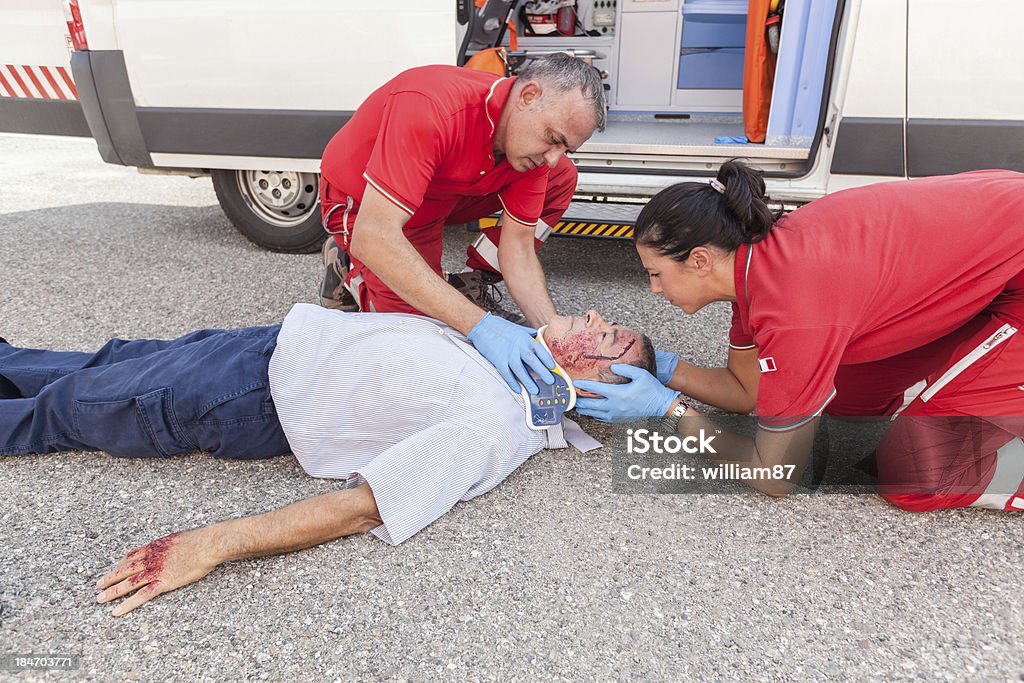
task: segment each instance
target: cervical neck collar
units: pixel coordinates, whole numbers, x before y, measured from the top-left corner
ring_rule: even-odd
[[[568,373],[557,363],[552,372],[556,381],[550,385],[543,383],[532,370],[528,370],[537,385],[539,390],[537,395],[532,395],[523,386],[521,390],[526,406],[526,420],[529,427],[536,430],[545,430],[552,426],[561,424],[564,413],[574,407],[576,400],[576,392]],[[546,326],[538,330],[536,340],[550,352],[543,337]]]

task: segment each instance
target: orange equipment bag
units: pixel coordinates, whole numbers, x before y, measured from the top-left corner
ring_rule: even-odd
[[[773,0],[750,0],[747,23],[743,86],[743,112],[745,135],[751,143],[763,143],[766,137],[777,57],[770,49],[766,34],[766,23]]]
[[[485,49],[478,52],[469,59],[464,66],[467,68],[492,73],[501,76],[509,76],[509,68],[507,52],[505,47],[501,46],[498,47]]]

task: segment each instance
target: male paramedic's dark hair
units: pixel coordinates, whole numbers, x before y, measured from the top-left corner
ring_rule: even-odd
[[[643,369],[654,375],[656,374],[656,363],[654,345],[648,336],[634,331],[637,336],[640,347],[640,354],[637,360],[629,364]],[[629,378],[619,375],[611,371],[610,367],[607,369],[601,369],[598,374],[601,382],[617,384],[630,382]]]
[[[716,180],[724,188],[721,192],[712,184],[705,182],[690,182],[673,185],[657,193],[642,210],[637,220],[634,233],[634,243],[646,246],[679,262],[686,261],[694,247],[711,245],[729,252],[735,251],[741,244],[758,242],[764,239],[771,230],[776,218],[765,202],[765,185],[761,172],[752,168],[737,160],[731,160],[720,166]]]
[[[524,84],[530,81],[536,81],[553,89],[558,92],[565,92],[573,90],[581,90],[585,100],[592,104],[598,131],[604,132],[606,125],[606,106],[603,83],[600,75],[596,69],[580,59],[561,53],[556,53],[535,59],[518,72],[518,83]]]

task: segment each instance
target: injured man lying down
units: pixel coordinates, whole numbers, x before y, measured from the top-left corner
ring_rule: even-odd
[[[309,476],[348,480],[344,489],[303,500],[277,510],[167,535],[131,552],[97,584],[101,604],[127,596],[112,612],[117,617],[162,594],[200,579],[222,562],[298,550],[367,530],[390,544],[402,543],[456,505],[492,489],[532,455],[549,446],[565,447],[559,424],[546,431],[528,426],[529,400],[512,392],[493,366],[460,333],[429,318],[409,315],[346,313],[298,303],[280,325],[234,330],[201,330],[174,340],[111,340],[96,354],[16,348],[0,341],[0,427],[0,456],[72,450],[97,450],[124,457],[165,457],[203,450],[221,458],[254,459],[293,453]],[[555,317],[541,332],[542,339],[569,380],[627,381],[609,370],[613,362],[635,365],[654,372],[654,351],[648,338],[630,329],[608,324],[592,310],[582,317]]]

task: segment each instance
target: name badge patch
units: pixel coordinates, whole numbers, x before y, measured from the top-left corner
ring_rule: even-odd
[[[777,369],[776,364],[773,357],[768,357],[764,358],[758,358],[758,362],[760,367],[760,371],[763,373],[775,372]]]

